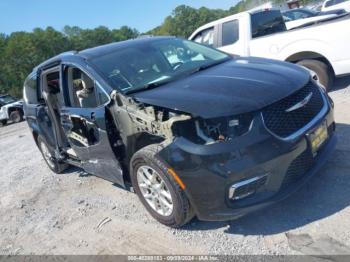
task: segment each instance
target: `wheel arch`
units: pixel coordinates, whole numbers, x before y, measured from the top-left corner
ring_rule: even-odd
[[[309,51],[304,51],[296,53],[292,55],[291,55],[284,60],[288,62],[296,63],[302,60],[309,59],[317,60],[322,62],[326,64],[334,75],[335,74],[334,71],[333,67],[330,61],[323,55],[317,52]]]
[[[131,182],[130,175],[130,162],[134,154],[141,149],[151,144],[157,143],[161,143],[164,139],[164,138],[145,132],[137,132],[135,133],[130,130],[123,130],[127,132],[119,132],[124,129],[119,127],[113,117],[112,113],[108,110],[106,110],[106,127],[108,131],[108,138],[112,148],[114,155],[121,165],[123,172],[123,177],[124,183]],[[130,123],[126,122],[125,125]]]
[[[22,114],[23,116],[24,112],[23,108],[15,106],[11,106],[7,108],[8,118],[12,112],[15,111],[20,111]]]
[[[37,131],[33,130],[32,133],[34,140],[36,144],[37,145],[38,145],[38,141],[39,133]]]
[[[124,178],[125,182],[129,182],[131,181],[130,174],[130,162],[135,153],[144,148],[150,145],[155,144],[159,144],[164,141],[164,138],[159,136],[153,135],[149,133],[145,132],[142,132],[130,137],[127,143],[127,144],[126,148],[129,150],[126,150],[125,167],[127,167],[127,172],[125,172],[125,174]]]

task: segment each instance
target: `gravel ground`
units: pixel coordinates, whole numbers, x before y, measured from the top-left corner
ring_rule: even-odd
[[[229,222],[203,222],[196,220],[182,229],[170,229],[156,222],[145,210],[134,194],[121,189],[104,180],[89,175],[77,168],[70,168],[65,174],[55,175],[49,170],[35,145],[26,123],[14,124],[0,128],[0,164],[1,168],[0,183],[0,254],[350,254],[350,195],[348,194],[350,186],[350,84],[350,77],[337,80],[335,90],[330,93],[336,104],[337,131],[339,140],[336,150],[321,172],[304,187],[284,201],[266,209]]]

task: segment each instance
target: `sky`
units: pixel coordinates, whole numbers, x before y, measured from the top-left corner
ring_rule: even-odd
[[[176,6],[183,4],[198,8],[202,6],[210,8],[216,8],[227,9],[236,4],[238,0],[150,0],[65,0],[0,0],[0,8],[1,12],[0,19],[0,33],[10,34],[15,31],[32,31],[32,29],[38,27],[43,28],[51,26],[58,30],[62,30],[65,25],[76,26],[83,28],[94,28],[101,25],[109,27],[111,29],[127,25],[141,32],[147,31],[161,24],[164,18],[169,15]]]

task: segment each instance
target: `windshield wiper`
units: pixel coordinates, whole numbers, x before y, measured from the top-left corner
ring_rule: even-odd
[[[168,83],[184,77],[187,75],[191,75],[198,72],[209,68],[225,62],[231,59],[232,58],[228,57],[226,58],[225,58],[209,64],[205,64],[195,68],[195,69],[188,72],[189,73],[184,72],[184,74],[180,74],[178,75],[162,81],[154,82],[149,83],[142,86],[125,91],[124,92],[126,95],[141,91],[150,89],[155,88]]]
[[[144,90],[146,90],[158,87],[172,81],[174,79],[169,79],[167,80],[166,80],[150,83],[144,85],[136,88],[131,89],[131,90],[123,92],[126,94],[129,94],[137,92]]]
[[[213,67],[217,65],[225,62],[231,59],[229,58],[231,57],[227,57],[227,58],[222,59],[215,62],[209,64],[205,64],[198,67],[191,71],[190,74],[192,74],[196,73],[200,71],[202,71],[211,67]]]

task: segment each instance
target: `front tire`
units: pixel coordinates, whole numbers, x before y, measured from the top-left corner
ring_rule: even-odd
[[[328,92],[331,88],[333,84],[334,78],[333,72],[331,70],[328,65],[321,61],[312,59],[306,59],[298,62],[297,64],[305,67],[309,69],[315,73],[316,81],[326,88]]]
[[[160,146],[158,145],[149,145],[135,153],[131,161],[131,178],[134,189],[140,200],[150,214],[158,221],[166,226],[175,227],[179,227],[190,221],[194,215],[188,199],[184,191],[169,172],[167,166],[164,161],[157,156]]]
[[[40,151],[47,165],[54,173],[59,174],[63,172],[69,165],[65,163],[60,163],[54,156],[54,149],[49,145],[46,142],[40,135],[37,140],[37,143]]]
[[[9,119],[14,123],[18,123],[22,121],[23,119],[23,113],[21,111],[17,110],[16,111],[12,111],[10,114]]]

